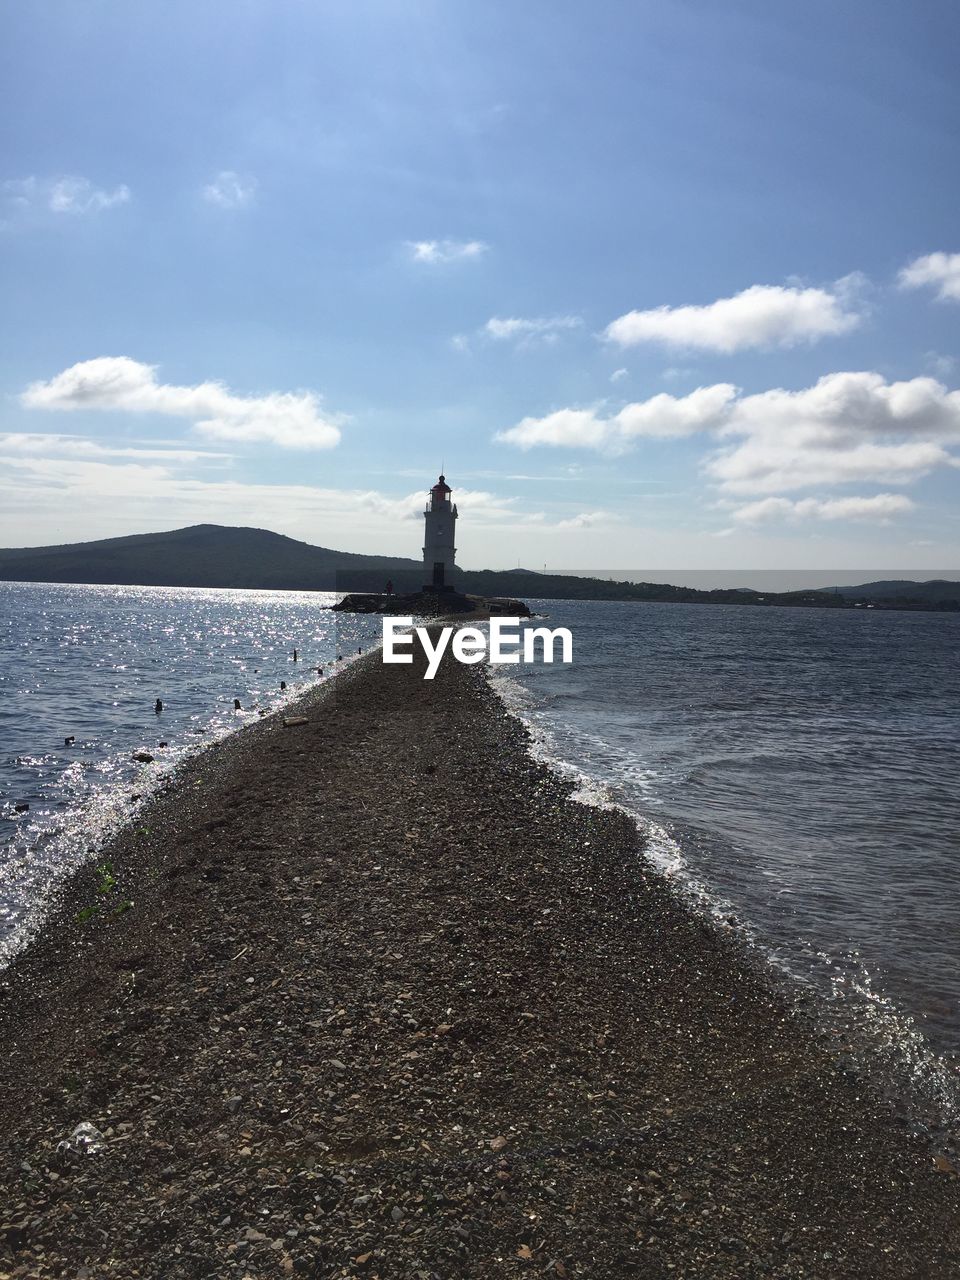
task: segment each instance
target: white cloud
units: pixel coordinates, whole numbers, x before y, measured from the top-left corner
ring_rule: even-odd
[[[817,486],[869,482],[900,484],[910,483],[951,462],[951,455],[937,443],[923,442],[884,445],[869,443],[843,448],[818,447],[796,442],[787,442],[780,446],[773,442],[748,440],[733,450],[716,454],[706,461],[705,472],[726,490],[733,493],[787,492]]]
[[[4,201],[8,205],[26,209],[34,203],[39,187],[37,179],[32,175],[26,178],[5,180],[0,188],[3,193]]]
[[[202,194],[204,200],[225,209],[233,209],[238,208],[250,202],[255,194],[258,185],[254,178],[242,176],[231,170],[221,170],[211,182],[203,187]]]
[[[618,412],[614,420],[622,436],[627,440],[642,436],[657,438],[668,438],[688,436],[712,427],[723,419],[738,394],[738,389],[730,383],[721,383],[706,387],[701,387],[683,397],[676,397],[663,392],[644,402],[630,403]]]
[[[101,357],[76,364],[47,382],[33,383],[20,398],[26,408],[48,410],[111,410],[191,418],[199,431],[213,438],[247,442],[266,441],[285,448],[314,449],[334,447],[341,437],[338,427],[320,415],[319,398],[312,392],[290,393],[273,392],[260,397],[235,395],[220,383],[208,382],[188,387],[157,382],[155,368],[126,357]]]
[[[797,392],[778,389],[746,396],[727,383],[703,387],[682,398],[664,394],[624,406],[619,412],[605,417],[598,409],[562,408],[540,418],[529,417],[494,438],[524,449],[542,445],[620,453],[639,438],[676,438],[702,433],[721,443],[704,459],[706,474],[728,492],[766,494],[861,482],[909,483],[940,467],[959,463],[945,446],[960,439],[960,391],[950,391],[929,376],[891,384],[874,372],[828,374],[811,387]]]
[[[472,528],[479,523],[486,527],[495,526],[499,528],[520,530],[532,525],[542,529],[555,529],[586,528],[605,516],[604,512],[582,513],[570,519],[550,520],[543,510],[529,510],[519,505],[516,497],[504,497],[491,492],[456,488],[454,500],[462,517],[466,516],[468,526]],[[419,490],[397,501],[380,499],[379,508],[394,517],[407,517],[418,521],[422,520],[426,496],[426,490]]]
[[[797,520],[815,519],[831,521],[848,520],[887,523],[893,517],[907,513],[915,508],[910,498],[900,494],[882,493],[869,497],[853,496],[824,500],[809,498],[793,501],[787,498],[771,496],[743,506],[732,512],[732,519],[743,524],[757,524],[776,519]]]
[[[951,375],[957,367],[957,361],[955,357],[939,353],[935,351],[928,351],[924,357],[927,368],[938,378],[945,378]]]
[[[541,418],[527,417],[514,427],[496,434],[495,439],[525,449],[540,445],[567,447],[583,447],[615,452],[621,451],[638,437],[671,438],[689,435],[718,426],[738,392],[731,384],[717,384],[694,391],[681,399],[662,392],[646,401],[628,404],[615,415],[602,418],[595,409],[562,409]]]
[[[950,391],[930,376],[887,384],[881,374],[863,371],[832,373],[821,377],[814,386],[797,392],[776,389],[746,397],[738,402],[732,429],[780,435],[786,431],[826,443],[839,444],[865,432],[893,435],[905,433],[910,435],[929,434],[941,438],[960,438],[960,391]]]
[[[145,445],[133,444],[105,444],[78,436],[49,433],[0,433],[0,451],[24,456],[53,454],[65,458],[89,458],[93,459],[126,458],[161,460],[166,463],[227,462],[234,455],[221,451],[187,449],[165,446],[159,441]]]
[[[960,391],[948,392],[942,384],[927,376],[889,384],[878,374],[869,371],[828,374],[810,388],[795,392],[777,389],[739,399],[726,421],[718,426],[721,435],[741,438],[737,444],[722,449],[706,462],[707,473],[731,492],[783,492],[817,485],[862,482],[906,483],[952,461],[942,442],[960,439]]]
[[[502,498],[487,491],[477,491],[457,488],[454,499],[458,508],[469,512],[472,519],[501,521],[508,519],[512,521],[521,518],[510,508],[517,500],[510,498]],[[422,488],[397,499],[387,497],[373,491],[367,493],[365,497],[374,509],[394,520],[422,520],[427,498],[427,488]]]
[[[610,380],[613,384],[628,376],[628,370],[625,368],[618,368],[611,373]]]
[[[9,546],[80,540],[209,522],[273,528],[312,542],[360,551],[364,537],[371,550],[395,548],[388,540],[390,525],[371,508],[364,494],[316,488],[303,484],[250,484],[231,480],[200,478],[176,464],[116,462],[64,457],[28,457],[0,453],[0,543]],[[403,550],[415,558],[420,552],[415,544]]]
[[[98,212],[128,202],[131,197],[130,189],[123,183],[110,190],[97,187],[87,178],[78,176],[63,176],[58,178],[41,180],[31,176],[23,179],[10,180],[3,183],[2,189],[8,203],[23,211],[37,207],[43,207],[54,213],[78,215]]]
[[[592,528],[611,519],[608,512],[600,511],[591,511],[589,512],[582,512],[570,518],[560,520],[555,527],[559,530],[574,530]]]
[[[486,243],[478,240],[460,241],[445,239],[414,242],[407,242],[407,248],[414,262],[432,264],[444,264],[464,260],[477,259],[490,248]]]
[[[588,527],[604,516],[604,512],[584,513],[571,519],[549,523],[544,511],[518,509],[518,498],[504,497],[488,491],[459,488],[454,492],[454,500],[461,517],[466,516],[471,529],[478,525],[519,529],[532,524],[538,527],[558,529]],[[427,488],[420,488],[397,499],[373,490],[356,493],[356,500],[368,510],[388,520],[394,525],[398,522],[421,522],[428,495]]]
[[[320,545],[420,558],[422,539],[419,527],[427,494],[426,486],[399,498],[374,490],[320,488],[301,483],[260,484],[196,475],[188,458],[108,460],[100,456],[76,456],[69,447],[62,455],[29,454],[0,440],[0,546],[50,542],[49,530],[56,528],[59,540],[85,539],[205,522],[268,527]],[[517,510],[517,500],[490,492],[458,489],[454,492],[467,538],[554,530],[562,526],[548,522],[543,511]]]
[[[112,191],[107,191],[96,187],[86,178],[65,177],[56,181],[51,187],[49,197],[49,207],[53,212],[75,214],[100,211],[130,201],[130,191],[126,185],[121,184]]]
[[[581,318],[574,316],[557,316],[536,318],[507,318],[493,317],[488,320],[481,331],[485,336],[497,341],[513,341],[522,346],[537,341],[552,343],[558,339],[559,334],[583,326]]]
[[[915,259],[899,272],[899,282],[902,288],[917,288],[925,286],[931,286],[937,289],[937,299],[944,301],[960,301],[960,253],[935,252]]]
[[[850,331],[860,323],[860,314],[848,308],[852,301],[853,287],[849,278],[835,285],[833,291],[817,288],[753,285],[733,297],[719,299],[707,305],[663,306],[648,310],[630,312],[613,321],[606,329],[604,336],[623,347],[653,342],[676,348],[697,349],[726,353],[752,348],[787,347]]]
[[[540,418],[528,417],[513,427],[497,433],[494,437],[496,441],[510,444],[525,450],[540,445],[561,447],[605,449],[609,447],[612,436],[616,434],[610,419],[601,419],[593,409],[580,410],[567,408],[556,411]]]

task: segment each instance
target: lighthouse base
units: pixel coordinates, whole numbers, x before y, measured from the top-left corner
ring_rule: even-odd
[[[465,615],[525,617],[531,616],[530,609],[524,602],[502,598],[489,598],[464,594],[448,587],[441,590],[426,588],[419,592],[407,594],[384,594],[350,593],[332,607],[333,611],[372,614],[410,615],[420,617],[437,617],[455,614]]]
[[[423,591],[449,591],[454,589],[447,581],[447,564],[445,560],[438,559],[425,562],[424,568],[431,573],[431,582],[423,586]]]

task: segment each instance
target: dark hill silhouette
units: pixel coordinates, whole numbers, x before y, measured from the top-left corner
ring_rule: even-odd
[[[882,580],[854,586],[841,586],[835,589],[842,595],[853,600],[922,600],[928,603],[956,601],[960,594],[960,582],[943,579],[933,579],[922,582],[907,580]]]
[[[317,547],[266,530],[202,524],[168,532],[138,535],[60,546],[0,550],[0,579],[20,581],[282,589],[338,589],[338,574],[365,570],[375,575],[377,587],[382,587],[385,575],[415,572],[418,584],[422,574],[420,562],[407,558],[354,554]]]

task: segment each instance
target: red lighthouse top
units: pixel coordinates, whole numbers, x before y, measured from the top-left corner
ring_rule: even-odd
[[[447,500],[447,495],[452,492],[451,488],[447,485],[443,474],[441,474],[436,484],[430,490],[432,498],[434,502],[443,502]]]

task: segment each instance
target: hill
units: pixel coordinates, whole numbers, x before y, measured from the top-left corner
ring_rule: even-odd
[[[420,562],[408,558],[361,555],[317,547],[265,530],[203,524],[163,533],[145,534],[60,546],[0,550],[0,579],[16,581],[319,590],[348,589],[339,585],[338,575],[367,571],[381,588],[385,575],[416,572],[418,586],[422,577]]]
[[[839,586],[835,590],[848,599],[892,602],[921,601],[926,603],[955,602],[960,598],[960,582],[943,579],[934,579],[923,582],[908,580],[882,580],[854,586]]]
[[[308,590],[381,591],[388,577],[398,592],[415,592],[423,586],[422,562],[408,558],[362,555],[317,547],[265,530],[205,524],[162,533],[136,535],[69,545],[0,550],[0,580],[100,584]],[[457,571],[452,584],[464,592],[486,596],[530,596],[548,598],[695,601],[749,600],[752,594],[734,590],[705,592],[689,588],[540,573],[527,569],[503,571]],[[840,597],[826,598],[826,604],[843,605]]]
[[[180,586],[296,590],[381,591],[389,578],[398,592],[416,592],[424,585],[421,561],[412,558],[364,555],[315,546],[265,530],[203,524],[177,530],[65,545],[0,550],[0,580],[92,584]],[[854,587],[774,593],[738,588],[705,590],[654,583],[632,582],[543,573],[527,569],[466,571],[457,569],[453,583],[461,592],[490,597],[643,601],[686,603],[736,603],[741,605],[849,608],[868,603],[885,608],[960,610],[960,582],[878,582]]]

